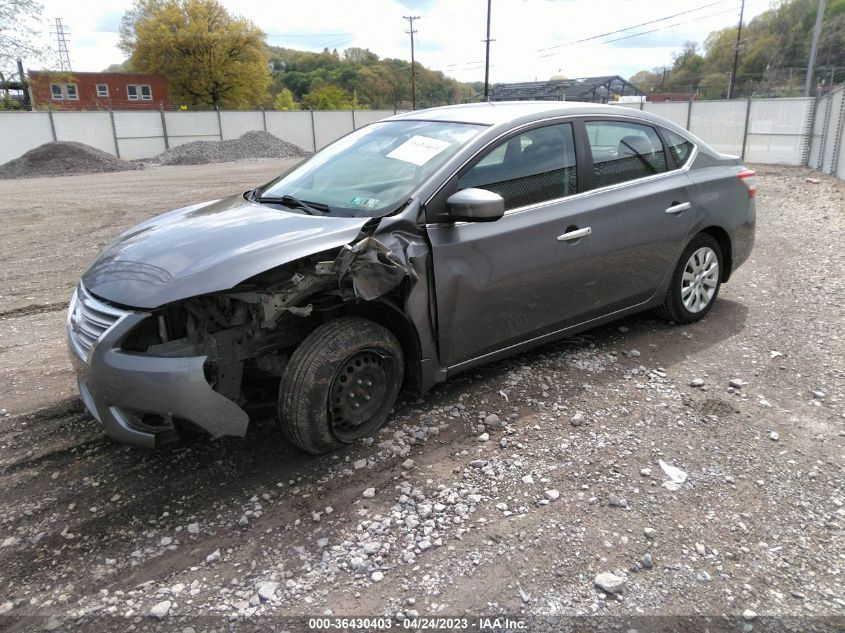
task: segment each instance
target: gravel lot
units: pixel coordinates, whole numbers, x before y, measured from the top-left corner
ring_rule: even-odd
[[[65,355],[63,307],[86,262],[117,232],[160,211],[263,183],[291,162],[269,161],[0,182],[5,239],[0,262],[0,561],[0,628],[11,630],[261,630],[308,630],[306,620],[283,621],[287,616],[472,615],[470,630],[484,629],[473,616],[507,614],[531,631],[598,630],[845,630],[845,184],[798,168],[760,167],[757,247],[704,322],[688,327],[667,325],[643,314],[460,376],[418,401],[402,400],[391,422],[374,440],[323,458],[307,457],[286,446],[270,418],[252,424],[246,439],[200,439],[155,452],[121,446],[108,440],[79,404]]]

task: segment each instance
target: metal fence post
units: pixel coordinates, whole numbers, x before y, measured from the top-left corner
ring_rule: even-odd
[[[315,117],[313,108],[309,108],[311,123],[312,139],[313,147],[313,151],[316,152],[317,150],[316,132]]]
[[[51,131],[53,142],[58,142],[56,131],[53,115],[52,105],[48,106],[48,114]]]
[[[802,163],[805,167],[809,167],[814,135],[815,122],[820,100],[819,96],[817,93],[811,106],[811,110],[809,118],[809,128],[806,136],[804,154],[802,161]]]
[[[639,106],[639,110],[642,111],[643,111],[644,107],[645,97],[643,97],[641,101],[640,99]]]
[[[220,140],[222,141],[223,139],[223,135],[222,122],[220,110],[218,105],[216,104],[215,103],[215,108],[217,115],[218,127]]]
[[[165,150],[169,150],[169,140],[167,130],[166,120],[163,103],[164,102],[160,102],[160,113],[162,130]]]
[[[838,168],[839,160],[842,153],[842,148],[843,138],[842,129],[845,122],[845,90],[839,89],[842,94],[842,98],[840,102],[838,121],[834,134],[834,143],[831,170],[830,175],[836,175]]]
[[[745,117],[742,148],[741,155],[741,159],[744,160],[745,156],[750,124],[750,114],[752,101],[751,100],[751,93],[749,92],[747,99],[747,103]]]
[[[260,106],[262,115],[263,131],[265,132],[267,131],[266,112],[263,105]]]
[[[108,109],[109,113],[115,148],[116,157],[120,159],[120,151],[117,133],[116,128],[114,112],[109,106]]]
[[[819,157],[819,161],[817,169],[824,172],[824,158],[827,145],[833,97],[833,93],[828,93],[826,96],[826,102],[824,126],[823,125],[821,144]]]
[[[356,129],[355,112],[354,107],[352,110],[351,108],[352,122],[352,130],[355,131]]]
[[[689,131],[691,123],[692,108],[693,98],[691,92],[688,101],[688,106],[686,124],[685,130]]]

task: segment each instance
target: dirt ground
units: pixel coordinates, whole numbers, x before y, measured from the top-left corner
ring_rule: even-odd
[[[253,421],[246,439],[199,439],[156,451],[125,447],[109,440],[79,403],[64,345],[64,305],[87,262],[118,232],[154,214],[263,183],[284,168],[281,161],[156,168],[135,172],[0,182],[0,207],[4,236],[0,263],[0,630],[305,630],[349,623],[348,631],[426,628],[416,616],[454,617],[438,630],[503,630],[505,614],[525,630],[716,631],[845,630],[845,184],[800,168],[760,167],[757,244],[750,260],[736,273],[705,320],[693,326],[673,326],[643,314],[457,377],[420,400],[402,399],[390,424],[372,440],[322,458],[307,457],[286,445],[271,419]],[[661,464],[682,470],[687,479],[674,486]],[[602,592],[595,582],[605,572],[618,587]],[[342,622],[349,616],[385,616],[385,622]],[[326,616],[321,625],[300,616]]]

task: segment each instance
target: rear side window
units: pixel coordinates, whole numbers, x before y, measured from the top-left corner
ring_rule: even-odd
[[[513,137],[494,147],[459,178],[458,189],[474,187],[489,190],[504,197],[506,210],[537,204],[577,193],[577,180],[574,138],[571,123],[562,123],[533,129]]]
[[[613,121],[592,121],[585,124],[592,155],[596,186],[601,187],[636,179],[667,171],[666,157],[660,138],[653,127],[632,123]]]
[[[679,167],[683,166],[688,160],[692,152],[693,143],[676,133],[661,127],[665,139],[667,143],[669,151],[672,155],[676,163]]]

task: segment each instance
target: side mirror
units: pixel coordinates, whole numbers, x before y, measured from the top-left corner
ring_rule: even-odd
[[[475,188],[469,188],[458,191],[445,200],[451,221],[484,222],[499,220],[504,214],[505,204],[503,197],[488,190]]]

